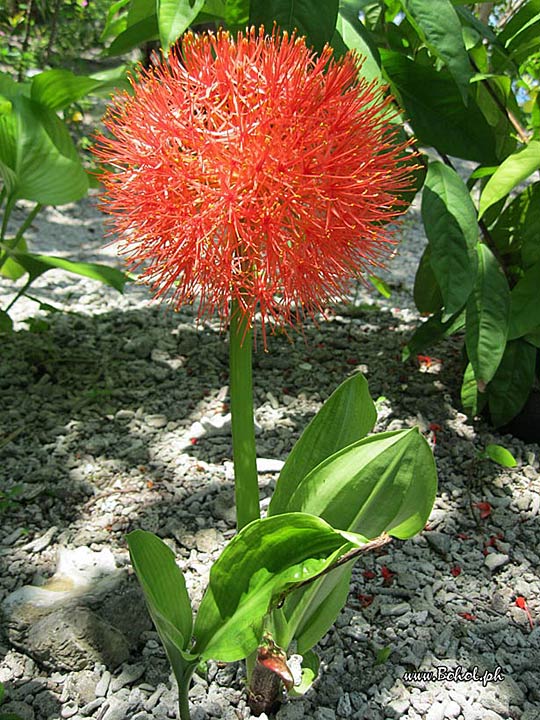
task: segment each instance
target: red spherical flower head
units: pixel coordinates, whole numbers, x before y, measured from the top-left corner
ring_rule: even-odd
[[[199,296],[199,316],[217,313],[225,321],[234,299],[251,320],[258,309],[264,320],[280,325],[300,323],[305,313],[313,314],[348,292],[350,280],[384,259],[394,243],[386,224],[401,213],[398,192],[411,186],[410,171],[401,163],[405,146],[396,142],[384,90],[359,78],[359,59],[350,52],[336,62],[329,46],[317,57],[298,36],[265,35],[263,28],[233,38],[228,32],[183,36],[180,51],[175,51],[157,68],[139,71],[130,96],[126,92],[115,100],[103,122],[109,133],[98,136],[94,152],[108,167],[103,176],[106,210],[113,215],[113,227],[125,240],[123,249],[132,268],[143,266],[142,279],[150,283],[157,296],[169,296],[176,307]]]

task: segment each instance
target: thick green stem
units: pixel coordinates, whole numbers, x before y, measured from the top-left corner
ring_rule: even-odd
[[[239,530],[252,521],[260,517],[258,479],[257,474],[253,406],[252,365],[252,331],[249,325],[249,319],[236,302],[231,305],[230,332],[230,397],[236,505],[237,525]]]
[[[180,720],[191,720],[189,705],[189,692],[191,681],[195,667],[194,665],[185,665],[180,659],[176,664],[173,660],[171,662],[178,686],[178,700],[179,716]]]
[[[180,720],[191,720],[189,705],[188,693],[189,689],[189,678],[187,684],[179,685],[179,714]]]

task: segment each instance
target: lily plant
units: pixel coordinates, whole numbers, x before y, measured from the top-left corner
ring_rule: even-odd
[[[155,535],[137,529],[127,536],[132,563],[179,685],[179,712],[182,720],[190,718],[188,692],[193,672],[207,660],[230,662],[246,659],[250,705],[255,714],[271,711],[286,691],[303,694],[318,674],[318,660],[313,648],[330,628],[346,601],[354,561],[393,538],[406,539],[423,529],[436,496],[436,471],[430,447],[416,428],[371,435],[377,416],[363,375],[351,376],[331,395],[296,443],[281,471],[265,518],[261,518],[253,414],[252,358],[255,330],[260,329],[264,350],[276,329],[301,327],[305,318],[320,315],[335,298],[347,298],[351,280],[382,264],[396,245],[389,224],[406,209],[400,195],[412,187],[409,147],[398,141],[399,130],[384,89],[362,79],[359,59],[351,52],[336,62],[329,46],[316,56],[297,35],[266,34],[263,28],[234,36],[227,32],[187,34],[159,66],[140,71],[132,81],[132,93],[117,96],[104,121],[107,132],[96,138],[95,153],[104,164],[105,210],[110,213],[132,270],[142,268],[141,276],[159,297],[170,297],[175,308],[198,299],[200,317],[217,314],[229,334],[232,435],[238,532],[211,568],[208,586],[194,618],[183,575],[171,550]],[[302,656],[302,678],[294,678],[287,660],[291,650]]]

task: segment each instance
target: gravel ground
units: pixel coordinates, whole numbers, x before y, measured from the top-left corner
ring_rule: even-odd
[[[161,646],[149,620],[128,563],[125,534],[134,527],[156,531],[174,549],[193,598],[200,599],[212,561],[234,532],[230,442],[227,423],[227,348],[215,322],[197,326],[189,309],[176,313],[148,302],[147,290],[130,284],[123,296],[93,282],[54,271],[37,281],[33,296],[66,312],[44,314],[29,300],[15,305],[16,333],[2,338],[0,364],[2,397],[0,489],[20,488],[0,514],[0,595],[4,616],[0,638],[0,681],[6,685],[5,712],[15,712],[23,719],[163,720],[175,717],[176,693]],[[365,373],[379,410],[378,431],[419,425],[434,447],[441,484],[427,531],[409,542],[395,542],[357,564],[347,606],[319,647],[323,672],[306,697],[282,705],[278,719],[414,720],[534,720],[540,717],[540,613],[539,447],[470,423],[458,409],[459,345],[447,341],[433,351],[438,357],[401,364],[401,348],[418,320],[411,298],[412,279],[424,242],[416,205],[402,223],[402,245],[387,274],[393,292],[388,301],[360,287],[353,304],[330,310],[326,320],[306,326],[303,337],[272,336],[268,354],[259,349],[255,356],[256,410],[262,505],[268,502],[279,466],[314,412],[344,378],[359,370]],[[93,198],[74,205],[46,211],[33,225],[33,248],[73,258],[115,263],[115,247],[103,247],[103,228]],[[243,694],[243,666],[210,664],[207,678],[196,678],[192,692],[193,720],[250,718]],[[519,466],[509,471],[477,457],[489,442],[500,442],[514,454]],[[13,284],[0,282],[1,307],[12,297]]]

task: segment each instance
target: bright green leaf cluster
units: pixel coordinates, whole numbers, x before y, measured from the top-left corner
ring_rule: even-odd
[[[347,599],[352,566],[362,553],[387,541],[390,536],[406,539],[421,531],[431,510],[436,492],[436,473],[433,457],[425,439],[415,429],[367,436],[377,418],[364,376],[356,375],[345,381],[328,399],[294,447],[280,474],[267,518],[251,522],[235,536],[212,567],[207,588],[192,628],[192,612],[183,577],[169,548],[153,534],[137,530],[127,536],[131,557],[152,617],[171,661],[182,693],[187,693],[189,679],[197,664],[208,659],[232,661],[248,657],[257,650],[267,632],[279,646],[287,649],[294,641],[303,658],[302,681],[294,692],[303,694],[317,674],[318,660],[312,648],[332,625]]]

